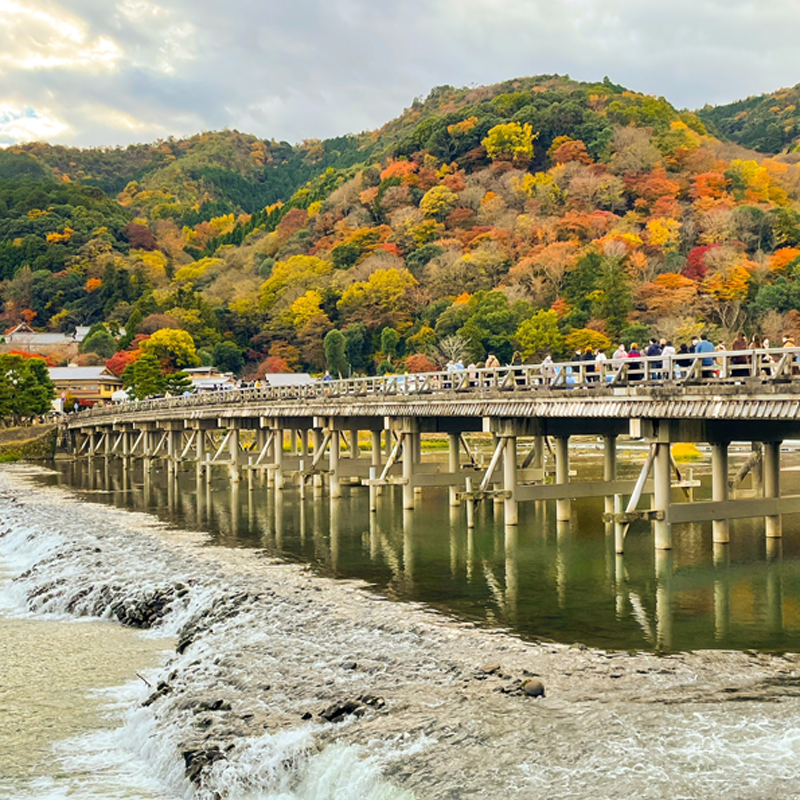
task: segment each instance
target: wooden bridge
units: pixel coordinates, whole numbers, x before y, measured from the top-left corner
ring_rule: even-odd
[[[299,481],[302,496],[309,481],[319,492],[326,483],[331,498],[341,497],[345,485],[369,485],[372,499],[387,486],[402,485],[403,507],[413,509],[416,495],[426,487],[448,487],[452,504],[466,503],[468,525],[476,502],[492,500],[503,504],[506,525],[517,525],[520,502],[555,500],[558,521],[569,520],[572,498],[605,497],[605,522],[614,525],[616,550],[622,553],[627,526],[638,518],[652,521],[656,550],[672,549],[671,525],[712,519],[714,543],[728,543],[730,519],[764,516],[767,538],[781,537],[781,515],[800,512],[800,496],[780,495],[780,453],[783,440],[800,438],[800,348],[586,362],[577,362],[349,379],[294,386],[246,388],[96,407],[67,418],[67,443],[74,456],[136,458],[165,460],[171,473],[188,460],[207,478],[216,465],[225,465],[233,481],[265,470],[270,484],[280,491],[288,478]],[[709,443],[712,451],[712,501],[694,502],[692,489],[699,484],[680,473],[671,455],[672,443]],[[603,481],[574,481],[570,468],[570,437],[601,436],[604,448]],[[637,481],[617,478],[617,450],[620,437],[647,442],[649,447]],[[448,435],[448,464],[422,459],[422,438],[430,434]],[[727,452],[733,441],[752,443],[752,455],[738,475],[730,475]],[[465,433],[492,434],[492,451],[488,463],[469,448]],[[359,451],[359,432],[371,432],[371,455],[365,458]],[[730,491],[740,486],[749,472],[750,497],[734,497]],[[639,507],[648,495],[650,507]]]

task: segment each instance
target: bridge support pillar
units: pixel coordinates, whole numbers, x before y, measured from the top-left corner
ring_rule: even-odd
[[[616,447],[617,437],[614,435],[603,436],[604,451],[603,478],[604,482],[610,482],[616,480],[617,471],[616,467],[617,455]],[[605,513],[614,513],[614,495],[604,497],[604,509]]]
[[[719,443],[711,443],[712,455],[712,501],[721,502],[727,501],[729,497],[728,478],[728,442]],[[714,519],[712,523],[713,541],[715,545],[729,543],[729,519]]]
[[[322,446],[324,435],[321,429],[315,427],[312,431],[313,452],[316,454]],[[312,477],[312,485],[314,489],[320,491],[323,487],[323,475],[315,472]]]
[[[126,460],[130,458],[131,452],[131,433],[128,429],[121,431],[121,443],[122,457]]]
[[[655,452],[653,472],[654,476],[654,507],[656,511],[661,512],[663,518],[655,520],[653,524],[654,530],[655,550],[672,550],[672,541],[671,526],[669,520],[669,510],[671,490],[671,481],[670,472],[671,468],[670,447],[669,442],[657,442],[655,446]]]
[[[238,427],[232,427],[229,432],[230,435],[228,444],[229,448],[230,465],[229,466],[230,478],[233,483],[237,483],[240,479],[239,468],[239,452],[240,448],[239,441],[239,431]]]
[[[569,483],[569,453],[568,449],[569,441],[569,436],[557,436],[555,439],[555,452],[556,484],[561,485],[565,485]],[[558,499],[556,502],[556,522],[569,521],[571,517],[571,501],[568,499]]]
[[[195,432],[195,441],[196,471],[198,478],[201,476],[205,467],[206,457],[206,435],[205,431],[202,427],[198,427]]]
[[[342,498],[340,470],[339,472],[340,446],[339,431],[334,429],[330,438],[329,449],[329,483],[330,499]]]
[[[460,470],[459,444],[460,434],[450,432],[448,436],[449,449],[448,450],[448,471],[453,475],[457,476]],[[460,505],[457,497],[459,486],[451,484],[449,487],[449,506],[456,507]],[[456,476],[455,480],[459,480]]]
[[[273,449],[273,459],[274,469],[272,470],[275,489],[280,491],[284,489],[283,454],[284,456],[284,429],[279,427],[274,430]]]
[[[360,457],[359,444],[358,445],[359,435],[358,427],[351,427],[349,433],[349,438],[350,456],[352,459],[356,459]]]
[[[416,445],[414,439],[414,434],[410,432],[403,432],[402,457],[402,464],[403,468],[402,475],[404,480],[403,489],[403,509],[414,509],[414,490],[413,481]]]
[[[504,498],[504,521],[506,526],[516,526],[518,522],[517,482],[517,437],[508,435],[503,452],[504,464],[504,484],[503,488],[505,492],[510,492],[512,496]]]
[[[764,498],[779,498],[781,493],[780,484],[780,441],[764,442],[763,467]],[[780,515],[770,515],[765,518],[765,532],[767,538],[780,538],[782,534],[782,520]]]
[[[304,459],[308,454],[308,443],[309,445],[308,429],[302,429],[299,431],[300,443],[300,454]]]
[[[371,465],[375,467],[380,467],[382,463],[381,442],[381,431],[375,428],[371,433],[372,442],[371,447]]]

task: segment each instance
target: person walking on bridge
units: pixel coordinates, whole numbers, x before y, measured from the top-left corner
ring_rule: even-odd
[[[715,353],[715,347],[708,339],[707,334],[701,333],[699,342],[696,345],[694,351],[697,354],[711,354]],[[711,379],[714,375],[714,358],[706,355],[702,358],[702,375],[703,379]]]

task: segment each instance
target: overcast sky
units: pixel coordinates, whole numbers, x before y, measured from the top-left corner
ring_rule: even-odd
[[[796,42],[800,4],[783,0],[409,0],[27,0],[0,0],[0,144],[33,139],[80,145],[117,145],[228,127],[292,142],[378,128],[436,85],[486,84],[521,76],[555,72],[584,80],[610,79],[635,90],[662,95],[679,107],[695,108],[707,103],[720,103],[800,83],[800,57]]]

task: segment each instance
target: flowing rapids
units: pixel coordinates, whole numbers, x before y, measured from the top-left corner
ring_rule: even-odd
[[[167,529],[146,515],[78,502],[65,491],[35,487],[22,470],[8,467],[0,475],[0,563],[17,574],[10,591],[15,603],[40,620],[49,615],[96,617],[174,637],[175,649],[162,667],[146,673],[151,685],[129,683],[107,698],[123,714],[112,741],[129,754],[130,782],[148,783],[136,796],[242,800],[275,798],[389,800],[404,798],[745,798],[800,798],[800,657],[717,651],[659,657],[522,641],[504,632],[476,628],[415,605],[389,602],[353,583],[316,577],[301,566],[274,561],[255,551],[210,547],[202,535]],[[54,755],[73,773],[103,772],[109,738],[86,736]],[[547,687],[544,699],[526,696],[523,684],[537,678]],[[16,796],[37,797],[34,786]]]

